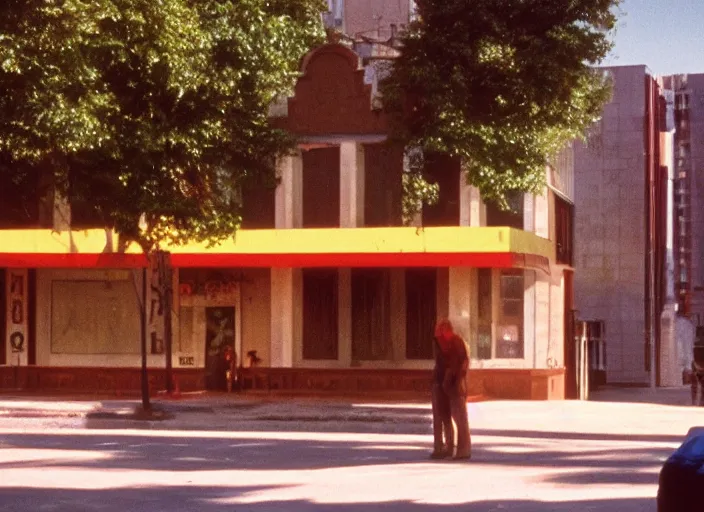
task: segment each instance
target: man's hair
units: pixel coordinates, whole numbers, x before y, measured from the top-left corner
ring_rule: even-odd
[[[436,328],[444,328],[449,330],[449,331],[454,333],[454,329],[452,324],[450,320],[446,318],[443,318],[437,322]]]

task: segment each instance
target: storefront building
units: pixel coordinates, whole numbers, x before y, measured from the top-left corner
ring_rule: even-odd
[[[374,107],[375,87],[358,55],[345,46],[330,43],[307,56],[294,96],[277,112],[277,122],[300,137],[300,151],[279,162],[280,182],[276,189],[244,193],[244,225],[233,239],[213,248],[197,245],[170,248],[173,270],[172,363],[181,391],[222,388],[221,362],[224,346],[232,345],[244,367],[242,374],[248,388],[317,393],[428,394],[434,322],[448,316],[471,347],[470,393],[496,397],[531,399],[563,399],[571,378],[572,240],[571,163],[567,157],[548,170],[548,186],[542,195],[518,197],[512,214],[483,203],[477,190],[465,183],[458,162],[446,157],[430,158],[427,167],[427,178],[440,184],[440,203],[424,209],[412,227],[401,225],[403,153],[387,141],[387,122],[382,112]],[[140,342],[140,303],[145,302],[151,388],[163,389],[165,360],[163,302],[151,287],[156,279],[136,245],[122,249],[116,234],[102,229],[71,229],[62,205],[54,205],[53,229],[0,229],[0,332],[0,389],[20,388],[128,393],[139,390]]]

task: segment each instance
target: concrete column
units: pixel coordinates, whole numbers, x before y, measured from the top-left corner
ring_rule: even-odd
[[[449,270],[448,317],[452,322],[456,332],[461,335],[464,340],[469,344],[471,339],[470,325],[471,309],[471,301],[472,269],[468,267],[451,267]]]
[[[469,226],[474,227],[482,227],[486,226],[486,206],[481,197],[480,191],[475,187],[469,187]]]
[[[392,355],[393,361],[398,362],[404,361],[406,357],[406,298],[405,275],[405,270],[401,268],[392,268],[390,278],[390,299],[391,319]]]
[[[57,192],[54,194],[53,213],[53,229],[57,231],[69,231],[71,228],[71,209],[68,200]]]
[[[661,325],[660,362],[660,381],[659,385],[663,387],[677,387],[682,385],[682,370],[684,369],[680,363],[680,356],[678,349],[676,335],[676,329],[677,313],[675,309],[675,304],[669,303],[665,305],[661,314]]]
[[[436,294],[437,313],[438,319],[449,317],[449,267],[441,267],[437,269],[437,279]]]
[[[341,367],[349,367],[352,363],[352,314],[351,307],[352,303],[351,286],[351,268],[340,268],[338,271],[338,361]]]
[[[523,229],[528,232],[535,232],[535,197],[533,194],[525,193],[523,201]]]
[[[546,186],[541,194],[534,196],[534,231],[536,235],[548,239],[550,238],[550,227],[549,192]]]
[[[275,217],[275,227],[278,229],[287,229],[300,228],[302,224],[302,160],[300,152],[293,155],[282,157],[278,163],[278,172],[281,180],[276,190],[275,201],[276,208]]]
[[[461,169],[459,177],[459,187],[460,209],[460,226],[465,226],[463,227],[471,226],[472,214],[471,216],[472,196],[472,187],[467,182],[466,174]]]
[[[549,356],[550,332],[551,315],[550,314],[550,288],[551,286],[550,277],[541,271],[527,271],[526,276],[530,275],[534,276],[534,303],[535,307],[534,320],[534,359],[532,362],[534,368],[546,368]]]
[[[365,181],[364,150],[363,144],[355,142],[345,141],[340,144],[340,227],[345,228],[364,227],[364,186]]]
[[[302,269],[298,268],[292,270],[293,302],[292,315],[293,313],[293,335],[292,339],[293,347],[293,366],[299,366],[303,364],[303,274]],[[272,309],[270,314],[273,315],[277,313]]]
[[[2,313],[6,315],[6,348],[6,363],[10,366],[26,366],[28,362],[28,322],[27,318],[28,312],[28,269],[7,269],[6,274],[6,280],[5,289],[1,291],[6,296],[6,310]]]
[[[296,323],[294,315],[294,299],[295,285],[294,270],[290,268],[271,268],[271,345],[270,349],[271,367],[288,368],[293,367],[293,356],[294,338]]]
[[[564,366],[564,314],[565,310],[564,297],[564,278],[562,270],[552,269],[550,293],[550,345],[548,349],[548,366],[560,367]]]

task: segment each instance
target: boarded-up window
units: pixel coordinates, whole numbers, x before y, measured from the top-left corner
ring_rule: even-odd
[[[338,273],[337,269],[304,269],[302,273],[303,279],[303,358],[314,360],[334,360],[338,358]],[[273,310],[271,314],[278,314]]]
[[[382,360],[391,358],[392,353],[390,311],[390,269],[352,269],[351,274],[352,308],[352,359],[357,360]]]
[[[402,182],[403,168],[403,148],[387,144],[370,144],[365,146],[365,198],[364,221],[366,227],[402,226],[402,212],[403,186]]]
[[[307,150],[302,154],[303,170],[303,227],[312,228],[339,227],[340,223],[340,152],[338,147]]]
[[[51,293],[51,354],[110,354],[140,354],[140,330],[139,311],[134,286],[131,280],[107,281],[63,281],[57,280],[52,282]]]
[[[432,359],[432,341],[434,334],[434,328],[437,316],[437,269],[407,269],[405,276],[406,302],[406,359]]]
[[[459,193],[460,177],[460,161],[447,155],[437,154],[426,155],[426,164],[423,177],[429,182],[439,184],[439,195],[438,202],[433,205],[426,205],[423,209],[423,226],[459,226],[460,214],[460,197]]]

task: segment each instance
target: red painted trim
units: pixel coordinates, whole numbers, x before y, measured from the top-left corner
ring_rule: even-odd
[[[547,258],[535,255],[511,253],[392,253],[336,254],[211,254],[172,254],[172,266],[181,268],[224,267],[275,268],[320,267],[441,267],[528,268],[546,269],[550,266]],[[142,255],[132,254],[0,254],[0,267],[17,268],[141,268],[145,266],[146,261]]]
[[[174,267],[280,267],[284,268],[307,267],[436,267],[459,266],[490,267],[511,267],[514,263],[514,256],[508,253],[377,253],[367,254],[320,254],[254,255],[211,254],[205,255],[171,255]]]
[[[121,254],[117,253],[97,254],[48,254],[34,253],[28,254],[0,253],[0,267],[15,268],[141,268],[146,266],[146,258],[140,254]]]

